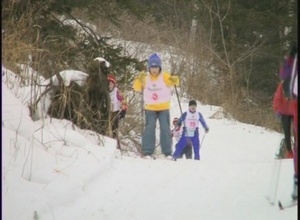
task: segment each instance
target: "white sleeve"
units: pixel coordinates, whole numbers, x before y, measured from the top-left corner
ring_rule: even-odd
[[[292,91],[295,96],[298,97],[298,73],[295,77],[295,79],[293,85],[293,91]]]
[[[296,95],[294,96],[298,97],[298,66],[297,64],[298,60],[297,55],[299,54],[296,54],[294,59],[292,73],[291,73],[290,90],[291,94]]]

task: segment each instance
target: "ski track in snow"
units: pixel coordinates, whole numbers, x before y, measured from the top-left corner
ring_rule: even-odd
[[[2,173],[3,189],[3,204],[4,218],[10,220],[32,220],[35,210],[39,220],[117,220],[121,219],[136,220],[160,219],[167,220],[195,219],[214,220],[224,219],[237,220],[254,220],[269,219],[276,220],[297,219],[297,206],[280,212],[277,205],[271,206],[264,197],[271,191],[275,183],[269,184],[274,165],[280,162],[280,174],[277,195],[274,202],[288,200],[292,191],[293,161],[289,160],[274,161],[274,156],[283,135],[253,125],[249,125],[226,119],[214,119],[210,118],[220,107],[197,104],[211,131],[206,134],[200,152],[201,161],[183,159],[175,161],[161,159],[151,160],[122,156],[116,148],[116,140],[102,136],[100,147],[96,135],[92,132],[73,128],[68,121],[55,119],[33,122],[29,117],[28,109],[2,83],[4,96],[2,129],[4,133],[2,153],[3,157]],[[171,118],[180,116],[177,98],[172,96]],[[182,109],[187,110],[187,100],[182,100]],[[204,130],[200,128],[200,140],[203,140]]]

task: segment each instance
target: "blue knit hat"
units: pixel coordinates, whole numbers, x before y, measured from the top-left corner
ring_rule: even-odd
[[[160,67],[160,68],[162,67],[162,63],[160,57],[155,53],[151,55],[150,56],[148,59],[148,68],[153,67]]]

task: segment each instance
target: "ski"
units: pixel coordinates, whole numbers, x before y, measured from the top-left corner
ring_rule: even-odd
[[[272,201],[270,198],[271,197],[265,196],[266,199],[270,205],[274,206],[275,203],[273,199]]]
[[[150,155],[152,156],[148,155],[146,156],[142,156],[141,158],[148,160],[163,160],[176,161],[172,158],[168,158],[160,156],[158,156]]]
[[[148,160],[156,160],[156,157],[151,155],[152,156],[149,155],[147,156],[142,156],[141,158]]]
[[[171,158],[172,157],[169,158],[161,155],[157,155],[159,156],[155,157],[155,159],[161,160],[174,161],[173,157]]]
[[[291,200],[284,202],[284,203],[280,201],[278,201],[278,205],[280,210],[284,210],[284,209],[296,206],[298,202],[298,200]]]

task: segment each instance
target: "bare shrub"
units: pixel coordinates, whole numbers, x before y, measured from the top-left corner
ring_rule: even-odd
[[[150,44],[151,48],[162,51],[169,50],[171,55],[168,64],[172,73],[179,74],[181,79],[180,96],[187,94],[188,98],[196,99],[206,104],[220,105],[236,119],[243,122],[264,126],[273,129],[277,128],[278,123],[273,115],[269,104],[265,104],[265,97],[262,102],[249,93],[243,93],[237,82],[240,80],[233,63],[227,58],[222,60],[214,50],[214,45],[211,44],[211,33],[199,25],[200,37],[195,41],[191,41],[187,27],[181,29],[175,28],[168,22],[157,24],[152,15],[146,15],[143,21],[139,20],[125,11],[119,10],[119,25],[114,24],[102,18],[98,21],[97,27],[102,36],[106,35],[127,40]],[[53,117],[69,119],[82,128],[91,129],[104,134],[111,135],[107,99],[106,88],[96,85],[100,78],[95,79],[96,76],[106,78],[104,74],[99,74],[94,70],[95,75],[89,70],[90,78],[87,87],[82,88],[73,83],[68,87],[53,87],[53,103],[49,112]],[[59,60],[64,54],[72,51],[71,44],[69,50],[63,51],[58,50],[56,54],[52,54],[40,47],[38,43],[40,27],[32,26],[30,13],[20,18],[17,24],[13,19],[6,21],[3,42],[3,63],[8,67],[17,71],[16,63],[30,63],[32,67],[36,67],[47,79],[67,66]],[[139,152],[141,135],[143,128],[143,115],[141,99],[137,96],[132,99],[128,86],[120,85],[124,92],[130,99],[128,113],[122,126],[120,126],[121,140],[128,150]],[[133,56],[138,57],[144,57],[146,48],[142,45],[135,49]],[[132,79],[135,73],[129,73],[128,79]],[[31,60],[29,55],[33,55],[35,59]],[[106,85],[102,81],[99,85]],[[83,17],[83,13],[77,12]],[[51,40],[51,36],[47,40]]]
[[[19,70],[16,64],[19,63],[29,63],[30,61],[29,55],[37,49],[35,45],[31,44],[31,36],[36,31],[32,28],[31,23],[32,21],[30,11],[29,13],[25,13],[17,22],[14,18],[12,14],[10,20],[3,21],[2,38],[2,61],[4,65],[18,74]],[[12,6],[5,9],[6,14],[11,14]]]
[[[102,68],[105,62],[92,61],[89,66],[88,70],[89,70],[86,84],[84,86],[80,86],[74,82],[71,82],[69,86],[65,86],[62,82],[59,86],[52,85],[52,98],[51,105],[48,112],[51,117],[69,120],[82,129],[89,129],[105,135],[111,136],[110,111],[110,101],[107,78],[107,72],[104,72]]]

